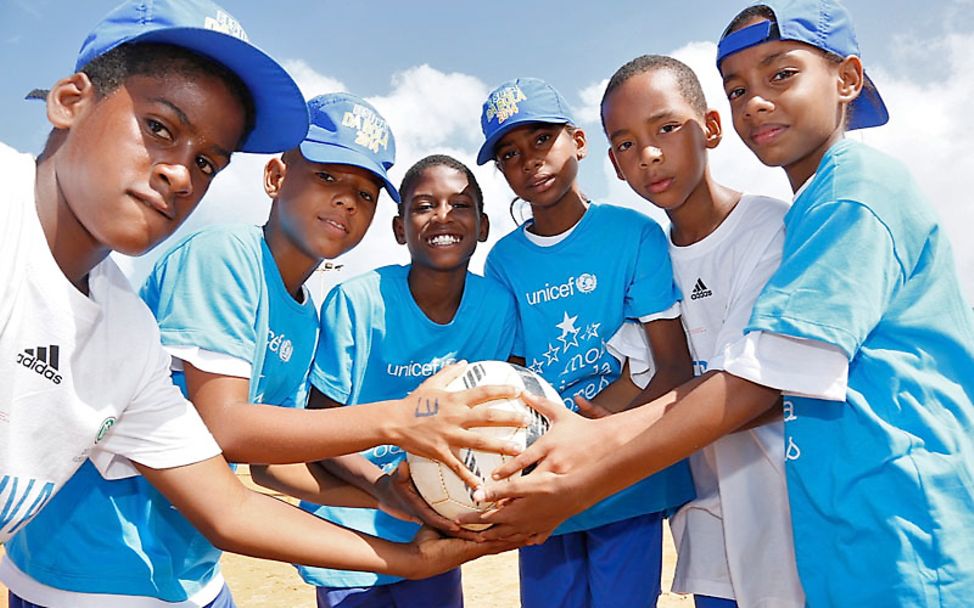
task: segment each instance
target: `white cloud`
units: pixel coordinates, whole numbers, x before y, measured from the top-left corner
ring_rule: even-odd
[[[577,93],[583,104],[579,107],[575,108],[575,116],[577,120],[583,123],[592,123],[598,125],[601,123],[600,114],[600,107],[602,96],[609,81],[607,78],[590,85]]]
[[[346,85],[338,80],[318,73],[302,59],[291,59],[283,62],[284,66],[298,85],[306,100],[322,94],[347,91]]]

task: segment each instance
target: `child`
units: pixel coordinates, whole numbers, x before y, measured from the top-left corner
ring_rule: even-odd
[[[409,266],[386,266],[339,284],[329,293],[322,307],[321,335],[311,379],[322,404],[330,407],[403,397],[433,372],[456,360],[506,360],[511,353],[516,323],[514,303],[505,289],[491,280],[472,274],[467,269],[478,242],[486,241],[490,224],[483,208],[483,195],[475,176],[464,164],[448,156],[436,155],[421,159],[407,171],[400,188],[402,200],[392,226],[398,243],[407,245],[412,262]],[[300,566],[301,577],[308,583],[317,586],[317,605],[322,608],[355,607],[443,608],[463,606],[459,569],[428,579],[411,582],[387,575]],[[410,542],[420,527],[377,510],[321,506],[303,501],[302,508],[341,525],[396,542]],[[337,475],[348,478],[352,470],[372,485],[393,476],[406,454],[399,446],[387,445],[323,464]],[[272,476],[279,467],[271,466],[267,473]],[[273,483],[277,489],[289,489]]]
[[[478,164],[494,159],[515,194],[530,203],[534,219],[500,240],[487,257],[486,270],[514,294],[519,318],[514,352],[557,388],[570,408],[574,397],[592,399],[620,377],[620,364],[605,348],[605,338],[614,334],[626,318],[641,320],[661,368],[646,391],[651,399],[691,377],[690,360],[678,315],[678,298],[662,231],[652,220],[636,212],[608,205],[591,205],[576,181],[579,160],[586,154],[586,136],[569,115],[567,102],[548,84],[536,79],[522,78],[505,83],[492,92],[483,106],[482,125],[486,140],[478,156]],[[692,487],[685,462],[619,494],[567,522],[549,542],[520,551],[521,599],[524,607],[654,606],[659,593],[661,560],[661,525],[663,512],[692,499]],[[605,238],[620,245],[608,248]]]
[[[543,458],[557,458],[562,477],[542,462],[537,473],[483,493],[485,497],[532,496],[485,519],[509,521],[490,535],[513,537],[536,534],[581,507],[734,430],[773,406],[784,392],[785,460],[798,570],[808,606],[967,606],[974,595],[974,548],[969,539],[974,523],[974,319],[960,292],[949,245],[903,165],[843,135],[845,130],[880,125],[888,119],[885,105],[863,71],[849,13],[833,1],[762,2],[735,19],[719,46],[719,62],[737,131],[762,162],[784,168],[797,197],[786,217],[782,262],[758,298],[743,336],[724,351],[724,371],[714,372],[651,405],[592,422],[559,414],[543,446],[500,474]],[[546,515],[529,520],[528,513],[542,495]],[[604,455],[595,467],[578,466]],[[570,501],[549,499],[570,491]]]
[[[618,174],[641,196],[666,212],[671,221],[669,250],[678,287],[690,296],[680,307],[697,375],[720,368],[720,353],[741,334],[759,292],[780,262],[786,204],[775,199],[745,195],[718,184],[711,175],[707,160],[708,150],[717,146],[722,137],[719,113],[708,109],[700,83],[691,68],[670,57],[642,56],[621,67],[610,79],[601,104],[603,126],[610,142],[609,155]],[[679,557],[673,591],[695,594],[696,608],[728,606],[766,606],[802,608],[804,601],[795,564],[784,469],[783,424],[780,420],[723,437],[689,458],[697,497],[670,519]],[[630,357],[632,372],[637,375],[651,363],[642,329],[629,324],[609,343]]]
[[[297,87],[283,69],[248,42],[241,28],[225,11],[210,2],[159,2],[122,4],[91,32],[79,55],[78,72],[58,82],[47,96],[48,117],[55,127],[37,164],[35,182],[12,185],[13,202],[4,206],[0,350],[4,355],[0,452],[0,488],[5,506],[0,541],[22,530],[88,456],[107,477],[129,477],[137,470],[162,492],[185,517],[221,547],[266,557],[387,570],[413,576],[440,571],[484,549],[425,538],[409,548],[359,536],[312,519],[280,502],[246,491],[231,473],[197,413],[170,382],[168,355],[158,348],[158,328],[107,255],[114,249],[137,255],[171,234],[196,206],[215,174],[227,164],[232,150],[273,151],[295,146],[307,129],[307,109]],[[23,168],[23,175],[33,175],[34,167],[26,157],[16,156],[9,161]],[[431,398],[449,399],[451,395],[437,390]],[[274,522],[254,532],[253,522]]]
[[[352,248],[362,239],[374,214],[380,188],[385,187],[394,199],[399,199],[385,172],[394,162],[395,142],[383,118],[366,101],[347,94],[318,96],[307,104],[313,124],[301,146],[267,162],[264,187],[274,201],[268,222],[263,228],[243,225],[213,226],[189,236],[159,260],[143,287],[143,296],[161,326],[163,344],[178,364],[174,378],[205,417],[229,459],[238,462],[300,461],[341,454],[332,446],[346,444],[368,445],[377,432],[341,428],[345,412],[300,412],[252,407],[248,403],[266,403],[301,409],[306,401],[308,372],[317,339],[318,315],[304,283],[324,257],[334,258]],[[85,466],[42,514],[12,542],[8,552],[15,568],[34,581],[9,586],[17,594],[22,587],[51,605],[74,605],[88,601],[109,601],[92,593],[125,596],[126,604],[184,601],[204,606],[218,596],[230,598],[218,568],[220,554],[142,478],[112,482],[101,480],[93,466]],[[104,578],[105,565],[128,576]],[[95,521],[101,533],[90,540],[87,531]]]

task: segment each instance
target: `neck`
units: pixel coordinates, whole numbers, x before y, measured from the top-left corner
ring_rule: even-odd
[[[110,249],[96,240],[79,221],[71,209],[59,184],[55,164],[56,157],[47,157],[38,162],[36,171],[35,188],[35,203],[40,223],[53,258],[66,278],[82,293],[88,295],[88,276],[91,270],[110,253]]]
[[[413,264],[409,267],[408,280],[409,289],[416,303],[426,316],[432,321],[439,324],[446,324],[452,321],[461,303],[465,285],[467,270],[467,264],[457,268],[446,270],[439,270]]]
[[[819,164],[826,153],[833,145],[844,138],[844,124],[838,127],[826,140],[805,157],[788,166],[785,167],[786,174],[789,180],[793,193],[798,191],[801,187],[817,170]]]
[[[577,183],[573,183],[571,188],[560,198],[555,202],[549,205],[544,206],[532,204],[533,224],[529,228],[531,232],[540,236],[552,236],[560,234],[571,228],[579,221],[586,211],[585,203],[587,199],[578,187]]]
[[[263,234],[287,291],[296,301],[302,302],[302,293],[301,288],[323,259],[306,254],[281,231],[272,218],[263,228]]]
[[[668,210],[667,214],[671,221],[671,239],[676,246],[686,246],[696,243],[710,235],[726,218],[740,201],[741,193],[716,183],[712,178],[708,167],[697,186],[684,203],[674,210]]]

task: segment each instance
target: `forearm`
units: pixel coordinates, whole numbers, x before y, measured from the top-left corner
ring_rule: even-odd
[[[714,372],[700,377],[657,400],[599,421],[612,425],[607,436],[617,433],[615,441],[622,445],[598,461],[569,474],[571,487],[582,496],[581,502],[586,507],[688,456],[722,436],[738,430],[773,407],[778,402],[779,392],[723,372]]]
[[[375,483],[383,474],[380,468],[360,454],[351,454],[322,461],[319,464],[324,470],[347,483],[371,495],[375,494]]]
[[[692,365],[682,362],[677,362],[672,364],[659,366],[648,384],[628,405],[625,409],[631,409],[654,401],[666,395],[674,389],[683,385],[692,379]]]
[[[251,465],[250,469],[253,481],[262,486],[293,497],[323,505],[364,508],[377,508],[378,504],[372,494],[350,484],[329,473],[317,463],[270,465]]]
[[[641,391],[631,380],[628,374],[628,367],[624,367],[621,376],[596,395],[591,401],[595,404],[609,411],[614,413],[622,411],[628,408],[633,401],[637,399]]]

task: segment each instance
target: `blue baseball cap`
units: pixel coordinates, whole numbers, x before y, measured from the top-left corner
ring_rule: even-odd
[[[387,171],[395,164],[395,139],[385,120],[371,104],[359,97],[346,93],[334,93],[315,97],[307,103],[311,123],[306,136],[300,145],[300,150],[305,159],[312,162],[341,164],[356,166],[370,171],[383,181],[385,189],[396,203],[400,202],[399,193],[388,177]]]
[[[125,43],[160,43],[182,47],[218,62],[236,74],[248,89],[253,99],[255,111],[255,125],[239,149],[246,152],[271,153],[284,151],[296,147],[308,131],[308,115],[304,98],[295,82],[282,66],[250,42],[244,29],[225,9],[208,0],[130,0],[114,9],[88,34],[79,52],[74,70],[81,71],[91,61]]]
[[[851,17],[845,7],[836,0],[759,0],[749,6],[765,6],[775,14],[775,23],[762,21],[728,34],[718,44],[717,69],[727,56],[768,41],[779,40],[791,40],[805,43],[844,58],[850,55],[861,56],[860,50]],[[864,73],[865,84],[858,98],[852,102],[851,118],[847,128],[851,130],[879,126],[888,122],[889,115],[886,107],[870,77]]]
[[[485,142],[480,149],[477,158],[477,165],[483,165],[494,158],[494,149],[497,143],[507,132],[520,125],[531,122],[538,122],[556,124],[575,124],[567,102],[555,88],[542,80],[534,78],[518,78],[502,84],[492,91],[483,105],[481,121]]]

